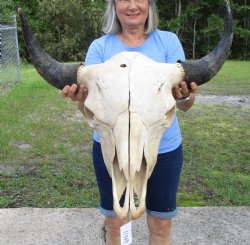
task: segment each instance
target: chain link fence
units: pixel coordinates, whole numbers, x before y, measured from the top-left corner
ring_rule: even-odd
[[[16,18],[14,15],[12,18],[6,19],[1,19],[0,17],[0,86],[9,86],[14,83],[20,81],[20,63],[18,43],[17,32],[16,22]]]

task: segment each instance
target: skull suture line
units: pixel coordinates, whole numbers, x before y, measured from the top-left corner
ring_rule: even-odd
[[[144,212],[147,181],[155,165],[159,143],[164,130],[170,126],[175,113],[175,101],[171,94],[172,87],[184,80],[189,84],[193,81],[200,85],[210,80],[220,69],[226,59],[232,43],[232,16],[229,2],[226,0],[226,12],[224,32],[222,38],[212,52],[201,59],[187,63],[182,62],[175,64],[164,64],[155,62],[139,53],[127,52],[119,54],[102,64],[85,67],[81,65],[67,65],[59,63],[48,55],[39,45],[32,33],[22,10],[18,9],[27,49],[34,65],[41,76],[52,85],[60,89],[77,82],[85,84],[88,89],[88,97],[86,98],[84,111],[90,126],[96,129],[100,136],[104,160],[112,180],[114,205],[114,209],[121,218],[126,218],[130,210],[132,218],[137,218]],[[122,208],[119,203],[119,199],[126,188],[125,201]],[[135,205],[135,193],[138,199],[138,205]]]

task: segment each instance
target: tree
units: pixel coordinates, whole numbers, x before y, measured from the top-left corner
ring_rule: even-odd
[[[232,47],[232,58],[236,59],[240,59],[249,60],[250,58],[250,44],[249,46],[250,38],[250,11],[249,0],[243,0],[237,1],[235,0],[233,4],[233,12],[235,25],[234,32],[234,39]]]
[[[168,30],[176,33],[183,45],[187,58],[199,58],[205,55],[216,45],[220,38],[223,31],[223,27],[224,9],[225,1],[223,0],[216,1],[212,0],[201,1],[197,0],[182,0],[162,1],[158,0],[157,3],[159,9],[160,23],[160,28],[164,30]],[[241,58],[248,59],[250,58],[249,51],[249,16],[250,16],[248,0],[240,0],[242,1],[231,0],[231,6],[233,10],[233,14],[235,27],[234,40],[232,47],[231,58]]]
[[[98,8],[97,1],[90,1],[73,0],[69,1],[59,0],[44,0],[39,3],[39,12],[36,17],[42,22],[39,25],[39,40],[41,40],[42,46],[46,48],[47,52],[51,54],[54,57],[62,61],[77,61],[82,60],[92,39],[99,35],[99,25],[97,24],[100,20],[99,16],[101,16],[101,9]]]
[[[59,0],[44,0],[40,1],[36,0],[31,0],[27,1],[23,0],[2,0],[0,12],[1,16],[13,16],[16,12],[17,7],[22,7],[33,31],[36,35],[43,48],[53,57],[61,61],[82,61],[87,51],[87,49],[93,39],[101,35],[100,28],[100,23],[103,10],[104,2],[100,0],[71,0],[67,1]],[[19,26],[20,48],[20,57],[28,57],[22,37],[21,31]]]

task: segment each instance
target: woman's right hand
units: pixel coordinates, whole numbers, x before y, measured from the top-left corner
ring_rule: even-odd
[[[88,92],[87,88],[83,85],[72,84],[71,86],[67,85],[62,89],[61,94],[64,97],[71,99],[73,101],[77,101],[83,103],[84,103],[85,100],[87,96]],[[79,89],[78,91],[78,87],[79,85]]]

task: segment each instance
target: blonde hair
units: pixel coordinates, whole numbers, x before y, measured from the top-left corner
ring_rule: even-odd
[[[122,31],[121,26],[116,14],[115,8],[115,4],[114,0],[106,0],[106,8],[103,19],[102,31],[106,34],[116,34]],[[149,34],[155,30],[158,26],[159,21],[157,9],[156,2],[155,0],[148,0],[149,2],[149,11],[148,18],[145,25],[145,29],[144,34]]]

